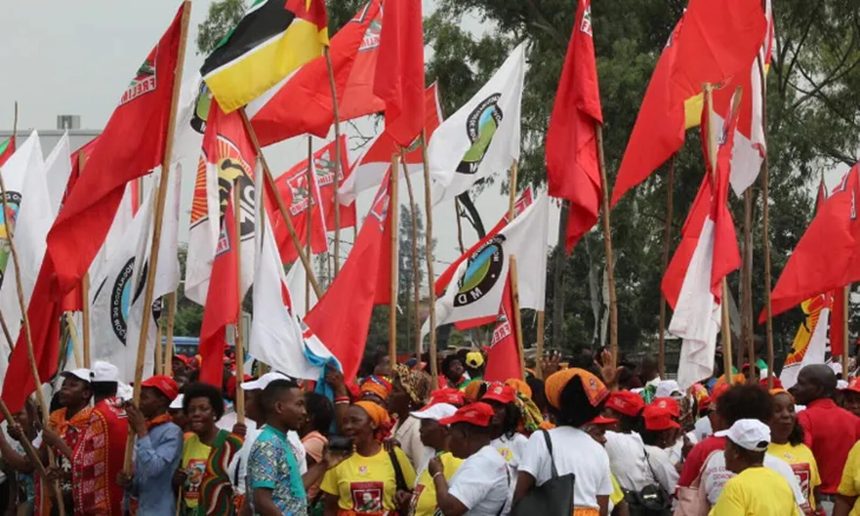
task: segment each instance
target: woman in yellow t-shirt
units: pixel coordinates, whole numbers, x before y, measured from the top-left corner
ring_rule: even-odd
[[[395,498],[398,488],[395,460],[402,474],[401,490],[405,491],[415,483],[415,471],[400,447],[394,447],[389,453],[382,444],[392,425],[387,411],[373,401],[358,401],[349,407],[342,422],[342,430],[345,435],[353,439],[354,451],[350,456],[326,472],[320,487],[324,494],[325,516],[382,516],[392,513],[396,510]]]
[[[770,421],[771,442],[767,450],[768,454],[781,459],[789,464],[798,480],[800,486],[812,509],[816,509],[815,492],[821,483],[816,461],[812,452],[803,442],[803,431],[797,421],[793,396],[783,389],[774,389],[772,393],[774,405],[774,411]]]
[[[850,451],[843,469],[842,477],[839,485],[833,515],[836,516],[860,516],[860,442],[856,442]]]
[[[441,419],[449,417],[455,414],[457,410],[455,406],[445,403],[437,403],[429,406],[419,411],[411,412],[411,416],[420,421],[420,427],[419,431],[421,444],[434,450],[432,457],[438,458],[442,463],[444,469],[443,474],[449,482],[464,460],[455,457],[449,450],[449,428],[437,422]],[[408,514],[416,516],[434,516],[438,511],[435,483],[429,471],[428,464],[431,457],[423,458],[415,484],[411,495],[399,496],[398,503],[402,514]]]

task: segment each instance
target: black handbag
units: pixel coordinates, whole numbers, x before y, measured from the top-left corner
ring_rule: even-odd
[[[630,516],[671,516],[672,512],[671,508],[672,504],[671,496],[667,492],[658,482],[653,484],[649,484],[637,491],[627,491],[624,496],[627,503]],[[657,478],[651,465],[647,451],[643,446],[646,463],[655,479]]]
[[[511,512],[512,516],[571,516],[574,505],[574,493],[575,477],[573,473],[559,476],[554,459],[552,443],[547,430],[541,430],[545,440],[551,463],[551,478],[543,484],[534,488],[514,506]]]

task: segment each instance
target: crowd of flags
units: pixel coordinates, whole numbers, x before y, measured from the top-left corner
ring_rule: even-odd
[[[190,5],[186,1],[134,75],[100,137],[72,153],[66,136],[44,160],[35,131],[20,146],[13,138],[0,144],[0,170],[11,207],[2,211],[16,242],[20,265],[13,276],[5,247],[0,259],[4,272],[0,302],[11,344],[0,339],[0,367],[7,368],[1,396],[13,412],[36,387],[30,365],[47,381],[62,367],[61,320],[63,313],[88,307],[93,356],[117,364],[125,381],[135,380],[138,346],[146,346],[144,369],[152,370],[159,303],[146,305],[176,291],[180,281],[177,248],[181,177],[194,177],[184,295],[205,308],[200,338],[201,380],[221,385],[229,330],[240,324],[242,299],[253,284],[250,356],[297,378],[318,379],[326,366],[341,368],[348,379],[355,377],[364,352],[373,306],[392,303],[394,190],[397,175],[428,171],[429,206],[449,202],[486,177],[516,172],[521,149],[521,108],[529,42],[521,42],[474,96],[447,118],[442,116],[437,85],[426,85],[421,1],[370,0],[329,41],[324,0],[258,0],[197,70],[181,73]],[[668,330],[683,339],[679,380],[683,388],[712,374],[726,276],[741,266],[728,192],[741,194],[756,178],[766,152],[762,110],[774,32],[769,0],[690,1],[657,62],[612,189],[612,205],[682,148],[686,129],[700,125],[705,143],[701,186],[684,225],[680,243],[663,277],[662,290],[674,311]],[[579,0],[546,138],[547,193],[526,188],[511,204],[510,212],[433,282],[435,322],[463,329],[492,324],[487,379],[522,376],[517,309],[545,310],[549,196],[569,203],[565,247],[570,253],[610,204],[599,144],[603,121],[594,47],[591,1]],[[858,275],[857,166],[831,193],[820,197],[818,213],[792,255],[772,294],[774,315],[801,304],[811,321],[805,339],[811,352],[797,348],[787,365],[817,356],[818,326],[839,312],[833,303]],[[352,163],[342,134],[274,178],[260,147],[305,134],[327,139],[334,124],[384,111],[385,128]],[[302,255],[326,253],[336,218],[338,229],[359,226],[351,252],[325,292],[306,293]],[[358,194],[376,191],[367,213],[356,213]],[[141,191],[139,179],[150,174],[160,187]],[[16,296],[22,289],[29,331]],[[435,331],[427,320],[423,333]]]

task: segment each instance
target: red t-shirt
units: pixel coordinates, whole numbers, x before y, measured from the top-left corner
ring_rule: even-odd
[[[832,399],[818,399],[807,405],[806,409],[798,413],[797,417],[799,424],[804,428],[804,442],[812,450],[817,463],[821,479],[820,491],[825,494],[836,494],[848,453],[860,436],[860,418],[848,411],[837,406]]]
[[[726,441],[726,437],[717,437],[712,435],[707,437],[693,447],[688,454],[683,466],[677,485],[680,487],[689,487],[699,474],[707,459],[712,452],[725,449]]]

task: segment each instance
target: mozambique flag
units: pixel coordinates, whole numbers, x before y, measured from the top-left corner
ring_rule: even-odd
[[[0,143],[0,166],[2,166],[15,151],[15,137],[13,136]]]
[[[226,36],[206,59],[201,69],[201,75],[226,114],[243,106],[263,93],[307,62],[321,55],[323,46],[328,45],[327,19],[324,0],[256,0],[236,27]]]

